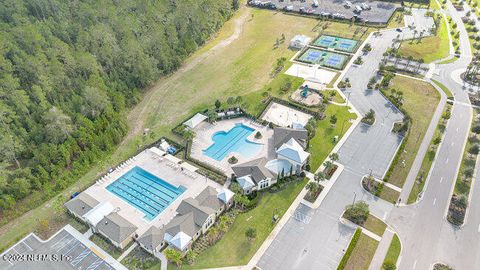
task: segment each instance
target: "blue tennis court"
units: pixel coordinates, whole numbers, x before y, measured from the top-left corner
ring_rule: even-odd
[[[357,40],[350,39],[332,36],[326,35],[322,35],[316,39],[313,44],[315,46],[326,48],[330,48],[335,49],[341,51],[349,52],[353,52],[356,49],[358,42]]]
[[[148,220],[152,220],[165,209],[183,193],[186,189],[184,186],[176,187],[157,177],[141,168],[136,166],[123,175],[111,184],[107,186],[107,190],[108,190],[139,210],[143,212]]]
[[[297,59],[302,62],[313,64],[317,64],[322,66],[329,67],[337,69],[342,69],[348,61],[349,57],[350,56],[342,54],[313,48],[309,48],[303,52]]]

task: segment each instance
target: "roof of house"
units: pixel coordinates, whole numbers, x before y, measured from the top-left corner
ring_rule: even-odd
[[[170,222],[166,224],[165,229],[166,234],[170,235],[172,237],[176,235],[180,232],[183,232],[193,238],[194,235],[199,231],[201,227],[197,225],[196,224],[194,220],[194,213],[190,212],[184,215],[176,215]],[[172,239],[167,239],[167,236],[166,238],[169,242]]]
[[[274,144],[275,149],[277,149],[287,142],[292,138],[296,140],[302,147],[304,150],[307,146],[308,138],[308,131],[305,129],[299,129],[280,127],[276,127],[278,128],[274,128],[274,132],[273,136]]]
[[[169,243],[173,245],[178,249],[183,251],[188,245],[192,240],[192,237],[182,232],[180,232],[178,233],[170,239]]]
[[[258,182],[266,178],[274,178],[274,176],[270,171],[265,168],[265,164],[267,163],[267,159],[263,157],[257,159],[234,166],[232,166],[232,169],[237,177],[241,177],[243,176],[250,175],[254,181]]]
[[[221,192],[217,195],[218,199],[222,201],[223,203],[228,204],[234,196],[235,193],[230,190],[226,188],[223,188]]]
[[[200,203],[195,199],[191,198],[187,198],[182,201],[176,210],[179,215],[185,215],[192,212],[195,224],[201,227],[206,221],[211,214],[215,213],[216,210],[206,206],[200,205]]]
[[[256,182],[254,181],[250,175],[245,175],[247,176],[238,177],[236,180],[242,188],[243,190],[247,190],[255,186],[256,186]]]
[[[157,248],[164,240],[164,235],[165,233],[163,229],[153,226],[152,225],[151,227],[136,240],[146,248],[150,250],[153,250]]]
[[[290,172],[290,170],[294,171],[294,165],[289,162],[288,160],[282,159],[272,159],[274,160],[270,160],[266,165],[266,168],[270,170],[271,172],[276,174],[279,175],[283,172],[282,171],[286,174]]]
[[[100,203],[95,199],[86,193],[84,192],[83,192],[81,193],[71,200],[65,203],[65,207],[71,212],[74,213],[79,216],[83,216],[85,214],[97,205]]]
[[[310,154],[308,152],[304,151],[301,145],[293,138],[292,137],[289,141],[284,144],[276,151],[279,156],[282,156],[298,163],[304,163]]]
[[[126,219],[119,215],[118,212],[113,212],[102,219],[96,226],[97,230],[109,238],[117,243],[121,243],[130,236],[137,230],[137,227]]]
[[[197,114],[185,122],[184,121],[184,125],[188,126],[188,127],[192,128],[196,127],[199,123],[203,122],[204,120],[208,118],[208,117],[200,113],[197,113]]]
[[[197,197],[196,195],[195,199],[201,206],[208,207],[215,210],[219,210],[224,204],[224,202],[219,199],[218,196],[219,195],[218,191],[214,188],[210,186],[207,186]]]

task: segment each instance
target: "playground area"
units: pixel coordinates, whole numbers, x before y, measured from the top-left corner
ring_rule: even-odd
[[[313,48],[309,48],[303,52],[297,59],[299,61],[311,64],[317,64],[322,66],[336,69],[340,70],[343,69],[347,62],[348,62],[349,56],[342,54],[327,51]]]
[[[294,92],[293,92],[291,96],[292,100],[305,105],[308,106],[315,106],[321,103],[322,102],[322,98],[318,93],[314,91],[306,85],[305,85],[303,86],[302,86]]]
[[[356,40],[338,37],[334,36],[326,35],[320,35],[313,43],[313,45],[318,47],[329,48],[345,52],[351,53],[355,51],[357,47],[358,41]]]

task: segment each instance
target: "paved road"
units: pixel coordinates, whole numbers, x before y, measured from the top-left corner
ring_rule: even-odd
[[[289,220],[257,264],[262,269],[335,269],[347,246],[353,233],[352,229],[338,222],[346,205],[353,203],[354,199],[367,201],[373,214],[385,219],[394,206],[373,196],[362,188],[360,184],[362,176],[371,172],[378,177],[382,177],[385,173],[401,142],[402,138],[391,132],[394,122],[403,120],[403,115],[383,97],[379,91],[373,91],[366,89],[369,79],[374,76],[384,53],[399,33],[394,30],[383,31],[381,36],[376,37],[372,36],[369,41],[374,49],[364,57],[364,63],[360,66],[350,66],[344,76],[350,79],[352,86],[345,94],[349,96],[349,100],[362,115],[371,109],[375,109],[377,122],[371,127],[361,124],[357,126],[353,132],[339,150],[340,162],[345,168],[319,208],[315,210],[306,211],[304,206],[299,210],[306,218],[302,219],[296,215]],[[413,32],[405,28],[402,34],[405,39],[413,36]]]
[[[403,246],[402,259],[398,269],[428,269],[436,262],[441,261],[450,264],[456,269],[480,269],[480,239],[479,235],[480,213],[478,209],[480,201],[478,184],[474,186],[473,199],[470,205],[470,210],[464,227],[460,229],[452,226],[445,219],[446,210],[449,204],[451,193],[456,177],[470,123],[472,112],[465,89],[463,89],[458,76],[466,67],[470,61],[471,54],[468,39],[468,35],[461,20],[462,14],[457,12],[449,2],[447,6],[449,13],[457,24],[460,31],[460,43],[462,55],[460,59],[453,63],[445,65],[437,66],[438,70],[434,72],[433,79],[440,81],[452,91],[457,102],[453,107],[452,116],[447,127],[445,137],[432,170],[423,199],[419,203],[412,206],[398,208],[392,211],[388,221],[399,233]]]

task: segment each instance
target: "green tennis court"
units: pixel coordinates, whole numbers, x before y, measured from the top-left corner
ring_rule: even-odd
[[[315,46],[327,48],[332,48],[341,51],[349,52],[353,52],[356,49],[358,42],[357,40],[349,39],[326,35],[322,35],[316,39],[313,44]]]
[[[297,59],[299,61],[308,63],[312,64],[316,64],[327,67],[338,69],[343,69],[348,60],[349,56],[342,54],[317,49],[313,48],[309,48],[303,52]]]

